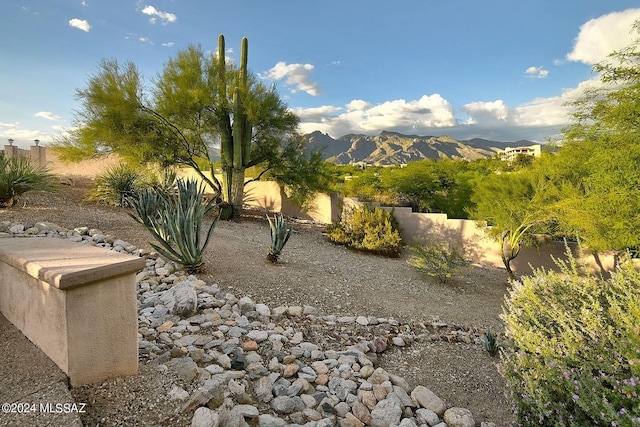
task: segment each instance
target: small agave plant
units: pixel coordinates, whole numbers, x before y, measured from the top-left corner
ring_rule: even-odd
[[[274,215],[274,221],[267,215],[270,227],[271,239],[271,245],[269,249],[269,253],[266,258],[273,263],[276,263],[281,254],[283,247],[287,242],[293,230],[293,225],[287,223],[282,214]]]
[[[497,340],[497,337],[489,330],[486,334],[482,336],[481,340],[484,351],[486,351],[491,357],[498,355],[499,351],[500,345]]]

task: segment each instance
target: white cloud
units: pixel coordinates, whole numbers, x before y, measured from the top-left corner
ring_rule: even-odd
[[[614,12],[591,20],[582,25],[579,33],[577,37],[572,51],[567,55],[567,59],[572,61],[581,62],[592,65],[602,61],[606,59],[607,55],[628,45],[634,39],[637,34],[631,30],[634,22],[640,18],[640,8],[626,10],[621,12]]]
[[[273,80],[280,80],[284,79],[286,84],[296,88],[292,91],[301,90],[313,96],[319,96],[322,92],[320,85],[311,80],[310,75],[314,69],[313,64],[287,64],[284,62],[278,62],[274,67],[270,69],[264,77]]]
[[[300,131],[307,133],[317,130],[336,136],[353,133],[375,134],[385,130],[415,134],[431,129],[441,129],[453,127],[457,124],[452,105],[438,94],[426,95],[417,100],[406,101],[402,99],[390,101],[375,105],[363,100],[354,100],[346,104],[344,108],[332,106],[326,106],[310,109],[297,109],[293,111],[301,118]]]
[[[8,139],[13,139],[15,145],[25,149],[34,144],[33,143],[34,139],[40,140],[42,145],[53,141],[53,138],[51,134],[38,130],[31,130],[22,128],[19,122],[7,123],[0,122],[0,145],[8,144]]]
[[[166,47],[170,47],[174,46],[175,43],[173,42],[165,42],[167,43],[162,43],[162,46]]]
[[[161,19],[163,25],[177,21],[177,17],[175,14],[158,10],[154,7],[150,5],[147,5],[140,11],[144,14],[151,16],[150,20],[149,18],[150,23],[155,24],[157,17]]]
[[[548,77],[549,73],[549,71],[541,67],[537,67],[533,66],[526,69],[525,73],[531,78],[535,78],[542,79]]]
[[[42,118],[53,121],[60,121],[61,117],[53,113],[49,112],[42,111],[42,112],[35,113],[34,116]]]
[[[68,21],[68,22],[71,27],[77,28],[88,33],[91,28],[91,26],[87,20],[82,20],[77,18],[73,18]]]
[[[469,124],[478,124],[503,125],[506,123],[512,122],[514,117],[514,111],[510,108],[501,100],[497,100],[490,102],[474,102],[466,104],[462,108],[463,112],[469,115],[469,119],[464,123]]]
[[[359,111],[366,110],[372,107],[373,106],[369,103],[363,100],[353,100],[347,104],[346,105],[347,110],[352,111]]]
[[[561,129],[570,123],[570,108],[566,104],[583,96],[585,90],[602,87],[601,81],[595,78],[581,83],[576,87],[565,89],[557,96],[545,98],[537,98],[527,103],[516,106],[509,106],[502,100],[472,102],[465,105],[456,112],[450,103],[439,94],[425,95],[416,100],[394,100],[375,105],[363,100],[352,100],[343,107],[325,105],[320,107],[293,109],[294,113],[301,117],[300,131],[304,133],[320,131],[336,138],[351,133],[360,133],[373,136],[384,130],[400,132],[406,134],[429,135],[449,135],[458,139],[482,138],[503,141],[529,140],[543,142],[548,138],[557,138],[560,134]]]

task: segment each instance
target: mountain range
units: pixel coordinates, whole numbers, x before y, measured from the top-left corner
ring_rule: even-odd
[[[504,142],[493,141],[477,138],[461,141],[455,139],[448,136],[428,136],[406,135],[394,132],[384,131],[376,136],[370,136],[359,134],[350,134],[334,139],[328,135],[317,131],[305,135],[308,147],[314,150],[321,149],[324,153],[324,160],[337,164],[361,163],[375,165],[395,165],[424,159],[457,158],[472,160],[483,158],[489,158],[507,147],[529,146],[536,144],[530,141]]]

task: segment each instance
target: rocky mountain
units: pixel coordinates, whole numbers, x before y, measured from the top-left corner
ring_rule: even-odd
[[[335,139],[326,134],[316,131],[305,136],[311,149],[323,149],[325,154],[325,160],[337,164],[364,163],[376,165],[385,165],[402,164],[413,161],[431,158],[462,158],[472,160],[491,157],[498,151],[510,146],[525,146],[534,145],[532,141],[500,142],[487,140],[478,138],[462,141],[457,140],[448,136],[428,136],[406,135],[394,132],[384,131],[376,136],[369,136],[358,134],[351,134]]]

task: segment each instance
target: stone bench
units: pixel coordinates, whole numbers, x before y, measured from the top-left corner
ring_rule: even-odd
[[[0,238],[0,312],[67,374],[72,386],[98,382],[112,377],[138,374],[137,311],[135,274],[145,266],[145,259],[55,238]]]

